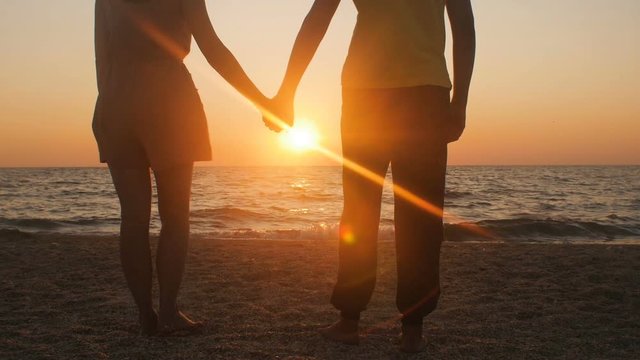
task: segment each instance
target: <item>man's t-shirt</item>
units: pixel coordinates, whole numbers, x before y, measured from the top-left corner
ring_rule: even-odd
[[[342,72],[342,86],[349,88],[391,88],[433,85],[450,88],[451,84],[444,54],[446,37],[445,24],[445,0],[354,0],[359,14],[347,58]]]

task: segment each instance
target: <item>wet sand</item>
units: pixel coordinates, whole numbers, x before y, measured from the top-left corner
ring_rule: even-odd
[[[359,347],[330,344],[317,336],[317,329],[335,320],[337,314],[328,302],[336,271],[337,242],[193,239],[181,299],[183,310],[195,318],[206,321],[204,334],[182,338],[146,338],[137,335],[136,314],[120,271],[116,238],[71,237],[58,235],[27,235],[5,231],[0,233],[0,359],[63,359],[76,358],[99,359],[262,359],[267,358],[300,359],[386,359],[390,358],[445,359],[640,359],[640,246],[596,244],[592,245],[471,243],[444,243],[442,257],[443,293],[439,307],[425,323],[428,351],[416,356],[402,355],[395,350],[394,343],[399,330],[395,305],[395,264],[393,243],[381,243],[378,284],[372,301],[362,320],[366,335]]]

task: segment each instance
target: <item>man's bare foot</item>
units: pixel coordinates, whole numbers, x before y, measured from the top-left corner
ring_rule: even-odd
[[[192,320],[186,315],[177,309],[176,311],[166,315],[161,313],[159,321],[159,332],[161,336],[187,336],[199,332],[203,327],[203,323]]]
[[[350,345],[355,345],[359,344],[359,322],[355,320],[351,320],[343,318],[342,317],[339,321],[328,327],[324,328],[320,330],[320,334],[326,339],[337,342]]]
[[[399,343],[398,347],[400,351],[407,353],[417,353],[422,352],[426,348],[426,344],[424,339],[422,335],[422,325],[403,325]]]
[[[155,310],[151,309],[150,311],[139,312],[140,334],[144,336],[152,336],[156,334],[158,329],[158,316]]]

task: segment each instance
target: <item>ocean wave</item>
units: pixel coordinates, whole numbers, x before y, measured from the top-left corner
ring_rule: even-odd
[[[302,193],[304,194],[295,194],[292,196],[288,196],[294,200],[301,201],[326,201],[333,200],[337,198],[337,196],[332,194],[325,194],[321,193],[313,194],[308,194]]]
[[[62,222],[54,220],[46,219],[0,219],[0,224],[11,227],[28,228],[39,230],[52,230],[60,228],[64,226]]]
[[[207,232],[199,235],[205,235],[212,238],[219,239],[253,239],[276,240],[314,240],[310,238],[303,238],[301,230],[292,229],[272,230],[267,230],[239,229],[234,230]]]
[[[640,224],[635,226],[619,226],[594,222],[523,219],[506,219],[445,224],[445,237],[447,241],[459,242],[470,241],[503,241],[507,242],[532,241],[565,241],[569,242],[577,240],[609,241],[627,239],[640,239]],[[339,224],[331,224],[321,223],[298,228],[267,229],[233,228],[224,224],[218,224],[212,228],[210,224],[205,228],[192,227],[194,235],[218,239],[253,239],[276,240],[334,240],[338,238]],[[22,237],[34,232],[63,233],[81,235],[86,232],[74,227],[70,229],[68,221],[62,222],[38,219],[17,221],[9,224],[5,221],[0,222],[0,236],[7,237]],[[378,239],[382,241],[389,241],[394,239],[395,233],[393,225],[380,225]],[[117,233],[117,227],[111,227],[102,232],[106,235]]]
[[[515,219],[487,220],[454,224],[447,224],[446,229],[447,238],[454,241],[484,239],[509,240],[526,240],[555,239],[560,240],[570,238],[579,238],[587,240],[611,240],[628,237],[640,237],[640,224],[623,226],[610,224],[605,224],[592,221],[580,221],[545,219],[516,218]]]
[[[536,219],[520,218],[521,219],[485,220],[476,222],[450,223],[445,224],[445,234],[446,240],[455,242],[488,240],[493,241],[543,241],[547,240],[564,241],[579,240],[610,241],[618,239],[633,238],[640,239],[640,224],[633,226],[620,226],[595,222],[575,221],[563,221],[550,219],[542,220]],[[323,223],[300,229],[293,229],[271,230],[262,231],[249,229],[242,229],[220,232],[208,232],[205,234],[215,238],[234,238],[308,240],[330,240],[338,238],[338,224],[327,224]],[[378,239],[385,241],[394,239],[395,234],[393,225],[380,225]]]
[[[241,221],[260,220],[264,220],[272,218],[272,215],[271,215],[234,207],[219,207],[221,208],[216,208],[193,210],[191,214],[192,219],[205,219],[221,221]]]
[[[92,217],[90,218],[64,219],[65,220],[53,219],[31,218],[20,219],[0,218],[0,225],[2,229],[23,229],[41,231],[52,231],[74,226],[99,226],[119,222],[119,218],[100,218]]]
[[[448,188],[445,192],[445,198],[448,199],[457,199],[473,195],[473,193],[468,191],[460,191],[448,190]]]
[[[635,220],[634,219],[630,217],[618,215],[616,214],[609,214],[609,215],[605,217],[610,220],[616,220],[623,221],[627,222]]]
[[[27,239],[33,237],[30,233],[13,228],[0,228],[0,238],[14,240]]]

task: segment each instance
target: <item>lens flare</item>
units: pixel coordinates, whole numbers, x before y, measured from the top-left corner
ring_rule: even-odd
[[[314,124],[308,120],[303,119],[301,120],[297,120],[294,126],[285,130],[280,137],[281,142],[285,147],[295,151],[302,152],[318,148],[320,136]]]
[[[354,244],[356,239],[355,235],[351,229],[346,227],[344,227],[340,229],[340,239],[346,244],[350,245]]]

